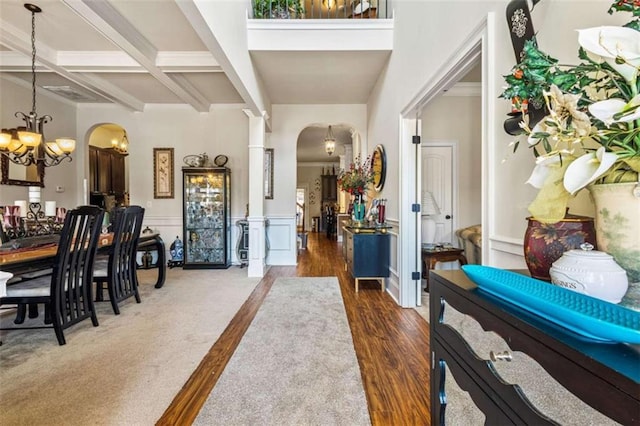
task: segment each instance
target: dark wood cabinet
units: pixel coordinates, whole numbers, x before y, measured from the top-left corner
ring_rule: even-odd
[[[322,196],[321,200],[323,206],[327,202],[337,202],[337,175],[321,175],[322,189]]]
[[[115,195],[117,201],[122,201],[126,192],[125,169],[125,154],[118,153],[116,150],[89,146],[90,175],[90,191],[94,193],[98,192],[104,194]]]
[[[632,346],[620,343],[604,343],[584,340],[541,317],[482,291],[459,270],[443,271],[430,271],[430,296],[431,400],[431,425],[447,424],[445,414],[454,408],[446,391],[445,384],[452,375],[458,386],[468,393],[474,404],[486,415],[486,424],[566,424],[568,420],[562,421],[550,412],[556,407],[566,416],[569,397],[541,398],[547,407],[534,405],[516,379],[508,382],[501,378],[498,363],[506,361],[513,364],[526,356],[539,364],[548,374],[548,380],[540,375],[541,389],[532,389],[533,393],[550,396],[553,380],[584,403],[583,408],[568,412],[586,414],[590,420],[600,415],[595,410],[622,424],[640,424],[640,371],[640,353]],[[466,333],[470,327],[470,320],[460,325],[447,320],[456,312],[472,319],[486,332],[494,332],[509,349],[495,355],[492,341],[489,354],[476,352],[473,348],[489,339],[487,335]],[[573,420],[572,424],[586,424],[592,422]],[[523,373],[530,369],[517,366],[516,370]],[[593,424],[605,424],[606,420],[592,420]],[[447,368],[452,374],[444,374]]]

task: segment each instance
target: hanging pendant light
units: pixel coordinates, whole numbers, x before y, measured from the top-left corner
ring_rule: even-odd
[[[336,140],[333,135],[331,125],[329,125],[327,134],[324,140],[325,150],[330,157],[335,151],[336,144]]]
[[[31,36],[32,54],[31,58],[32,88],[32,109],[30,113],[16,112],[15,116],[23,120],[27,126],[10,129],[2,129],[0,133],[0,153],[14,163],[25,166],[41,164],[47,167],[54,166],[65,160],[72,161],[70,154],[74,151],[76,140],[69,138],[60,138],[50,142],[45,142],[43,125],[53,120],[50,115],[38,116],[36,110],[36,73],[35,14],[43,11],[36,5],[27,3],[23,6],[31,12]]]
[[[129,143],[126,131],[123,131],[123,136],[119,142],[116,138],[111,141],[112,149],[114,149],[118,153],[126,155],[128,152],[128,147]]]

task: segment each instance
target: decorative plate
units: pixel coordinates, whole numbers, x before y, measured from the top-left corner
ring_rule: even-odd
[[[382,145],[377,145],[372,155],[371,160],[371,169],[373,173],[373,183],[375,191],[381,191],[384,185],[386,176],[386,155],[384,149]]]
[[[217,166],[221,167],[225,166],[228,161],[228,157],[224,155],[218,155],[214,158],[214,162]]]
[[[619,342],[640,344],[640,313],[611,303],[513,272],[481,265],[463,265],[462,270],[480,289],[569,330],[586,339],[599,342]]]

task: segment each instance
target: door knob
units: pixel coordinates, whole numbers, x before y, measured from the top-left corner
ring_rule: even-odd
[[[447,215],[446,214],[445,219],[450,219],[453,217],[451,215]]]

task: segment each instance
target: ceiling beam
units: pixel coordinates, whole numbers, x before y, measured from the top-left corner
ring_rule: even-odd
[[[201,101],[202,96],[197,96],[182,85],[156,65],[157,51],[145,37],[132,25],[108,2],[100,2],[85,0],[61,0],[66,5],[113,43],[141,65],[150,74],[177,96],[185,103],[189,104],[199,112],[208,112],[210,105]]]
[[[142,111],[144,108],[144,103],[123,90],[118,88],[103,80],[93,77],[89,80],[85,74],[73,73],[58,65],[57,60],[57,52],[49,47],[41,43],[37,43],[36,56],[36,62],[40,65],[45,67],[64,77],[74,83],[97,95],[135,111]],[[0,32],[0,44],[3,44],[15,51],[20,52],[30,58],[32,53],[31,50],[30,36],[22,32],[5,21],[1,21],[5,31]]]
[[[265,123],[269,131],[272,127],[267,112],[260,108],[232,64],[226,53],[213,33],[206,22],[199,9],[195,4],[193,0],[181,0],[176,3],[201,40],[208,49],[218,60],[227,77],[236,90],[250,109],[254,116],[261,116],[265,118]]]

